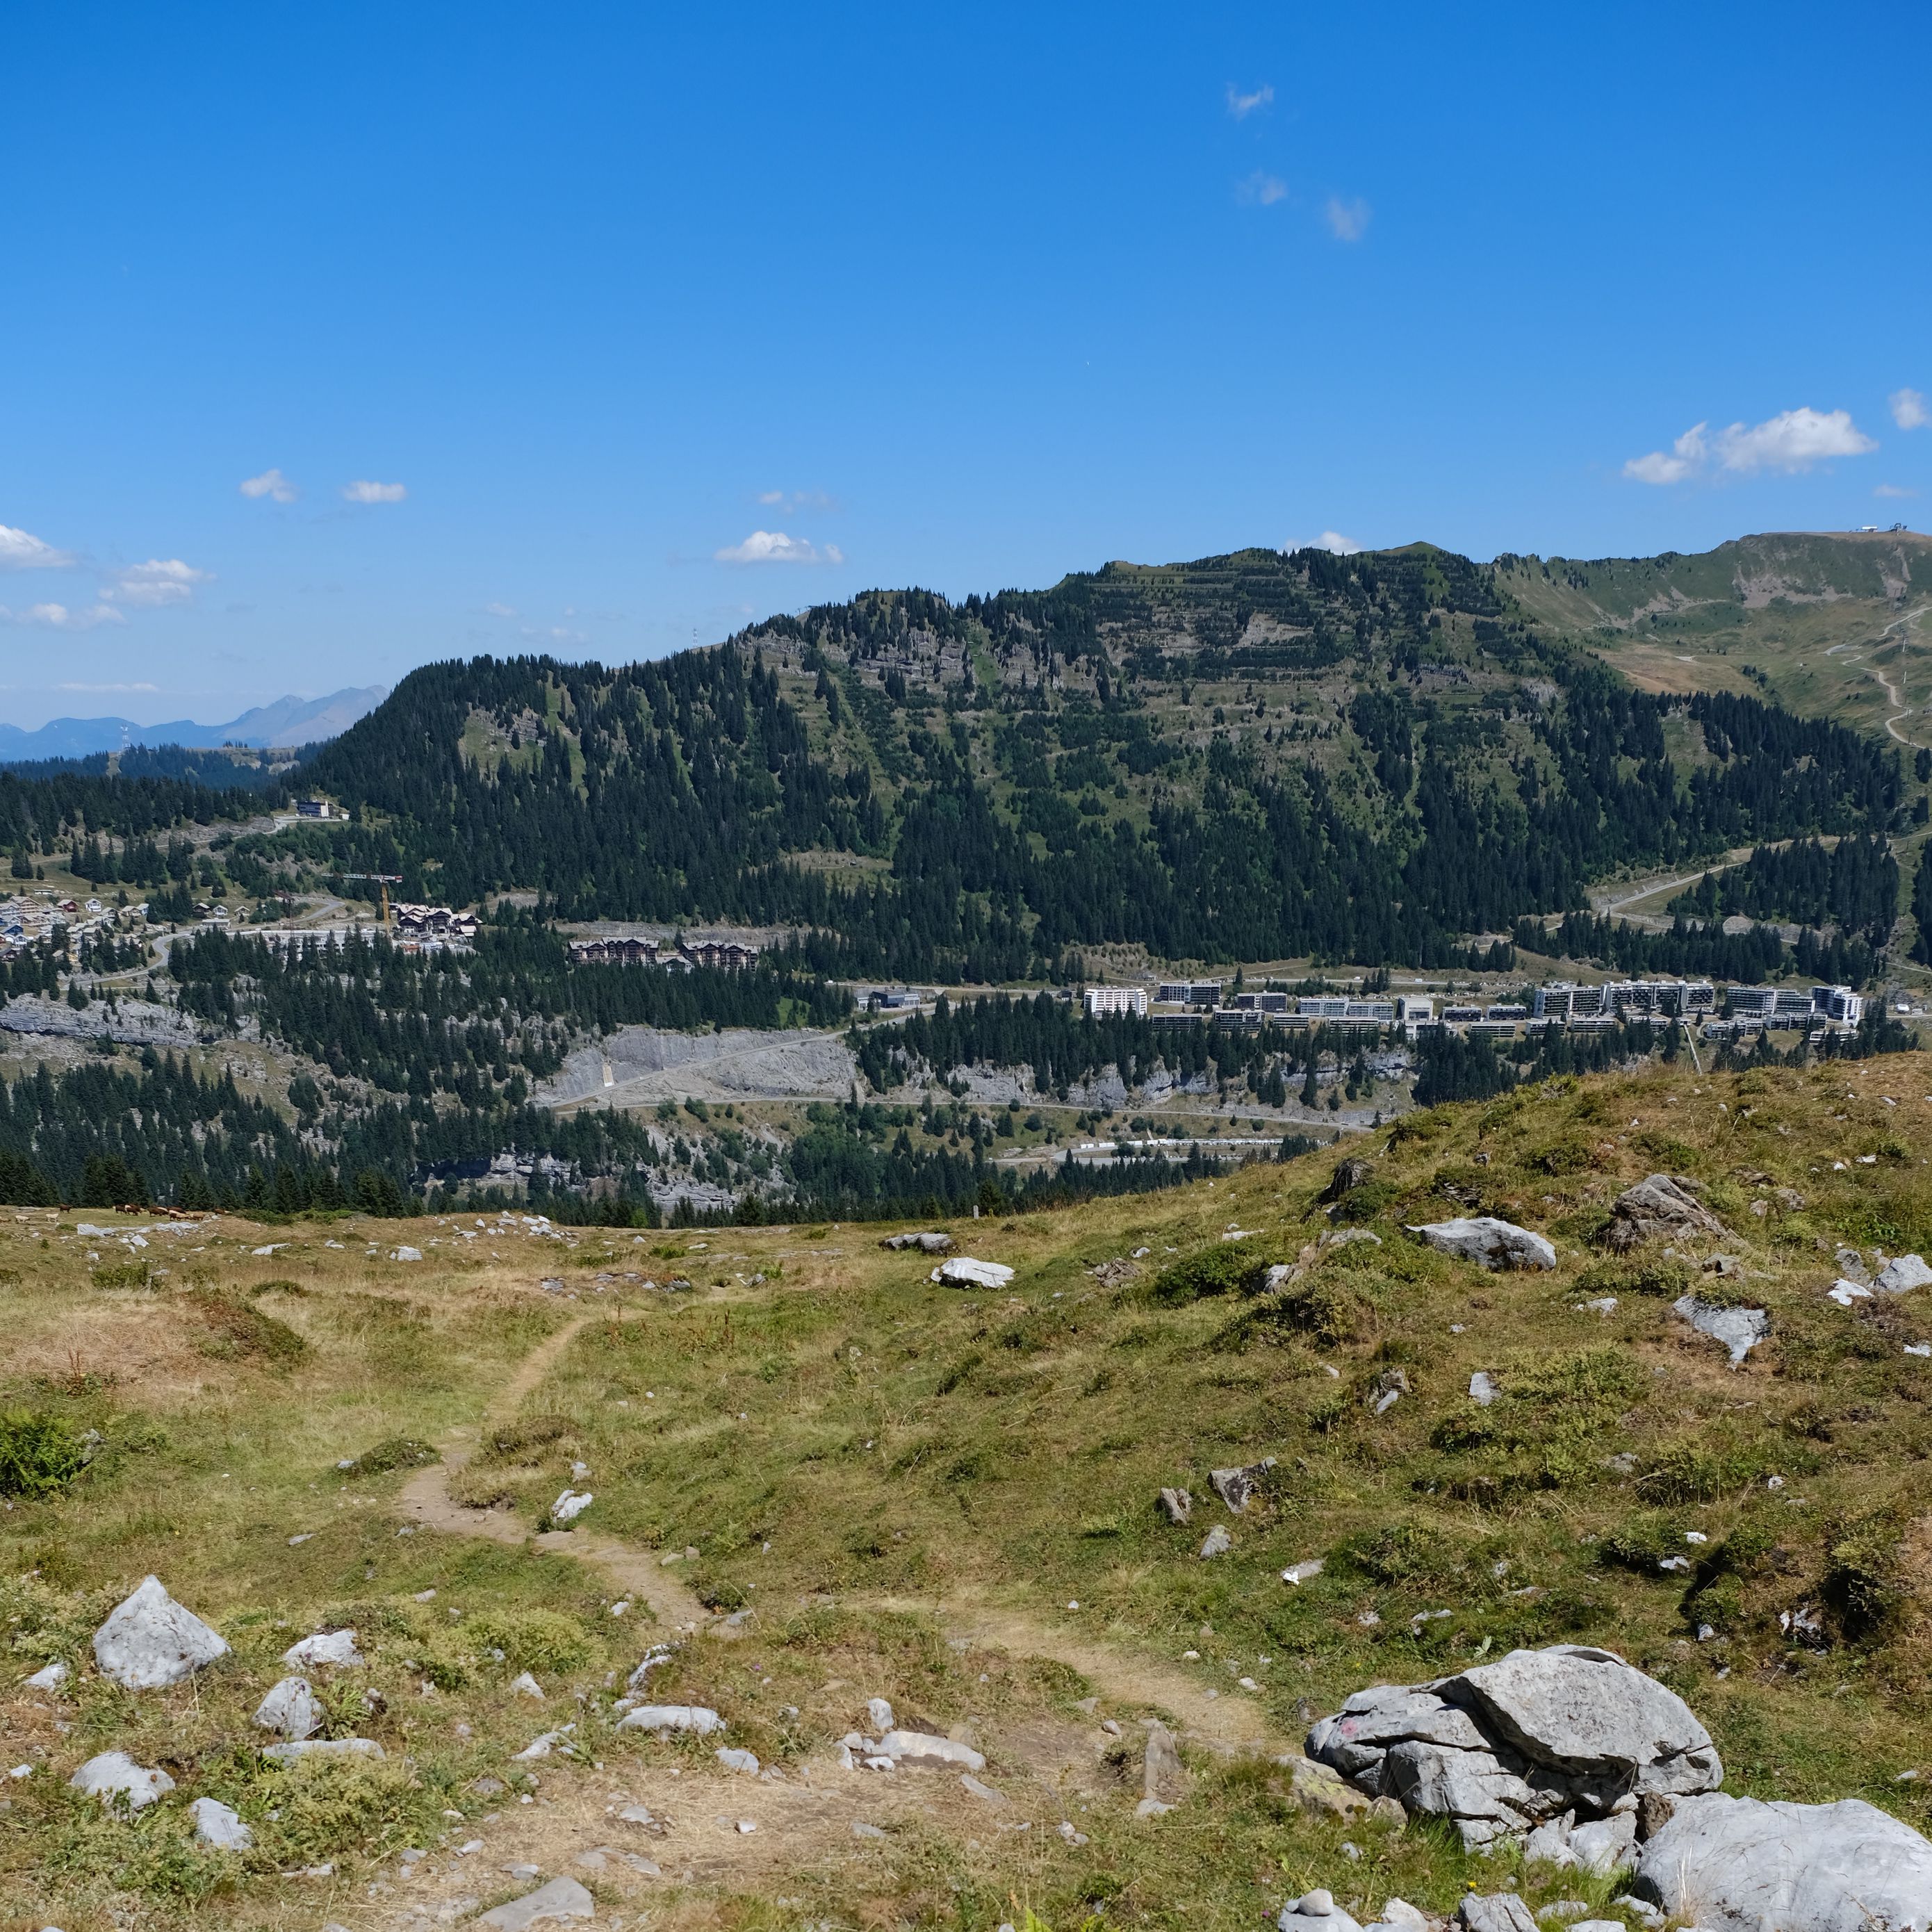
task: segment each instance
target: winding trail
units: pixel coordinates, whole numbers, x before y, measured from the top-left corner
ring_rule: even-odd
[[[1079,1672],[1101,1696],[1121,1705],[1152,1706],[1179,1724],[1186,1737],[1222,1750],[1286,1749],[1259,1703],[1235,1690],[1211,1691],[1175,1663],[1149,1654],[1138,1646],[1049,1622],[982,1590],[968,1588],[936,1598],[860,1594],[839,1600],[848,1608],[932,1616],[950,1638],[1062,1664]],[[575,1316],[525,1356],[498,1391],[483,1420],[441,1444],[443,1460],[413,1472],[398,1497],[400,1510],[422,1528],[567,1556],[601,1572],[621,1594],[646,1603],[668,1631],[736,1637],[741,1628],[708,1610],[664,1564],[662,1555],[582,1528],[533,1534],[507,1510],[465,1506],[449,1495],[450,1478],[466,1466],[490,1424],[508,1419],[558,1364],[580,1331],[594,1322],[608,1322],[610,1312],[598,1310]]]

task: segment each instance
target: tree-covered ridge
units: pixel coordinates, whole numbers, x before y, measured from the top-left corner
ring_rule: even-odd
[[[1739,915],[1820,926],[1835,923],[1846,935],[1861,932],[1874,946],[1885,944],[1898,914],[1899,868],[1884,838],[1856,836],[1841,839],[1828,851],[1818,840],[1798,841],[1782,848],[1760,846],[1744,864],[1706,874],[1697,884],[1670,900],[1672,914],[1707,922]]]

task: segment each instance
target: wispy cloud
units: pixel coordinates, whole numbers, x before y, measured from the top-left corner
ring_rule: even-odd
[[[279,469],[272,467],[258,476],[244,480],[238,486],[240,494],[252,500],[268,499],[280,505],[294,502],[300,494],[299,489],[282,474]]]
[[[1346,199],[1330,196],[1325,204],[1324,215],[1335,238],[1341,241],[1352,243],[1361,240],[1370,223],[1372,211],[1366,201],[1358,197]]]
[[[111,602],[140,608],[154,608],[185,603],[191,598],[195,586],[212,580],[214,574],[193,568],[180,560],[154,560],[122,569],[100,591],[101,598]]]
[[[22,530],[0,524],[0,569],[64,568],[73,567],[76,560],[72,553],[58,550]]]
[[[832,514],[842,507],[837,500],[819,489],[792,491],[770,490],[760,493],[756,500],[761,506],[776,510],[782,515],[793,515],[803,510]]]
[[[483,608],[485,614],[501,619],[515,619],[520,614],[517,608],[500,602],[493,601],[487,603]]]
[[[1338,555],[1351,555],[1362,553],[1367,548],[1363,544],[1332,529],[1323,531],[1312,548],[1324,550]]]
[[[392,504],[403,502],[407,495],[406,486],[399,482],[385,482],[368,480],[356,480],[344,485],[340,493],[343,500],[351,503],[368,505]]]
[[[1244,92],[1232,82],[1226,86],[1226,94],[1228,112],[1237,121],[1243,120],[1254,112],[1271,105],[1274,98],[1274,90],[1271,84],[1263,84],[1251,92]]]
[[[1895,424],[1901,430],[1910,430],[1932,424],[1932,410],[1929,410],[1926,398],[1922,392],[1905,386],[1891,394],[1888,402]]]
[[[54,687],[62,692],[92,694],[150,694],[157,692],[160,687],[152,682],[64,682]]]
[[[104,623],[124,623],[124,614],[109,604],[99,603],[84,609],[76,609],[57,602],[41,602],[17,611],[0,606],[0,622],[69,632],[89,630]]]
[[[1286,198],[1289,192],[1287,184],[1280,178],[1258,170],[1237,184],[1237,199],[1245,205],[1272,206]]]
[[[1876,497],[1892,499],[1916,498],[1921,493],[1915,488],[1886,483],[1875,486],[1872,494]]]
[[[1669,452],[1655,451],[1626,462],[1623,473],[1630,479],[1658,486],[1673,484],[1714,468],[1736,474],[1750,475],[1767,471],[1795,474],[1834,458],[1866,454],[1879,446],[1857,428],[1846,410],[1826,412],[1802,407],[1784,412],[1752,427],[1738,422],[1713,434],[1707,434],[1708,423],[1700,422],[1675,440]]]
[[[784,563],[810,565],[842,565],[845,560],[838,548],[828,544],[820,548],[787,533],[755,530],[740,544],[715,551],[715,561],[740,564]]]

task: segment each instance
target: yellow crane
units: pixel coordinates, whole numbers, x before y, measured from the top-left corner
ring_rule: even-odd
[[[401,875],[371,874],[362,872],[347,872],[339,875],[346,880],[365,880],[379,882],[381,887],[381,914],[383,930],[387,935],[391,931],[390,908],[387,889],[388,884],[402,884]]]

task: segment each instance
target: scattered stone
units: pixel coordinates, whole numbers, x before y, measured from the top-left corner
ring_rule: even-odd
[[[353,1628],[330,1632],[316,1634],[298,1641],[283,1654],[281,1662],[298,1670],[322,1664],[346,1668],[362,1666],[366,1660],[356,1647]]]
[[[874,1732],[883,1735],[895,1728],[896,1720],[890,1701],[881,1696],[874,1696],[868,1700],[866,1709],[868,1724]]]
[[[1339,1162],[1318,1199],[1324,1203],[1339,1203],[1346,1195],[1371,1180],[1375,1172],[1371,1162],[1358,1156],[1352,1156]]]
[[[188,1808],[198,1841],[214,1849],[240,1852],[251,1849],[254,1843],[252,1832],[234,1809],[212,1798],[204,1797],[194,1800]]]
[[[887,1835],[884,1830],[877,1826],[861,1821],[855,1821],[851,1827],[854,1837],[862,1839],[884,1840]]]
[[[526,1932],[526,1928],[542,1922],[593,1918],[596,1910],[591,1895],[578,1880],[560,1876],[518,1900],[501,1905],[481,1916],[474,1923],[496,1932]]]
[[[1214,1469],[1210,1472],[1210,1485],[1232,1514],[1241,1514],[1261,1486],[1268,1472],[1276,1466],[1276,1459],[1270,1456],[1251,1465],[1234,1468]]]
[[[1280,1573],[1282,1580],[1292,1585],[1298,1586],[1322,1574],[1325,1566],[1323,1558],[1311,1558],[1288,1566]]]
[[[541,1734],[523,1750],[513,1755],[513,1762],[532,1760],[548,1756],[556,1748],[567,1743],[574,1726],[566,1726]],[[621,1721],[619,1728],[623,1728]]]
[[[58,1688],[70,1674],[69,1666],[64,1661],[56,1660],[45,1666],[23,1680],[23,1688],[41,1690],[52,1690]]]
[[[92,1645],[98,1666],[104,1674],[124,1689],[161,1689],[179,1682],[229,1653],[230,1646],[215,1631],[172,1598],[156,1577],[150,1575],[110,1614],[93,1636]]]
[[[1016,1271],[1011,1266],[959,1256],[944,1262],[932,1272],[930,1278],[934,1282],[954,1287],[995,1288],[1006,1286],[1014,1278]]]
[[[1181,1761],[1174,1736],[1160,1720],[1150,1720],[1143,1766],[1143,1798],[1169,1808],[1184,1803],[1190,1792],[1192,1778]]]
[[[950,1234],[938,1232],[904,1232],[885,1238],[880,1245],[890,1250],[915,1250],[927,1254],[943,1255],[950,1252],[956,1244]]]
[[[717,1762],[727,1770],[735,1773],[756,1776],[760,1769],[760,1762],[755,1755],[749,1750],[738,1748],[719,1748],[716,1754]]]
[[[1615,1252],[1627,1252],[1652,1239],[1676,1239],[1700,1234],[1723,1239],[1730,1231],[1696,1198],[1691,1190],[1696,1184],[1683,1178],[1656,1173],[1624,1191],[1612,1205],[1612,1220],[1605,1234],[1605,1244]]]
[[[1006,1802],[1003,1795],[970,1773],[962,1773],[961,1785],[968,1796],[982,1802],[1002,1805]]]
[[[1490,1270],[1511,1269],[1554,1270],[1557,1256],[1552,1244],[1543,1236],[1494,1216],[1457,1217],[1445,1222],[1412,1226],[1407,1230],[1439,1251],[1472,1261]]]
[[[1318,1888],[1286,1904],[1276,1922],[1279,1932],[1364,1932],[1359,1922],[1336,1905],[1330,1891]]]
[[[507,1688],[509,1694],[544,1702],[544,1694],[532,1674],[526,1671],[520,1674],[511,1681]]]
[[[1385,1902],[1378,1923],[1397,1929],[1397,1932],[1428,1932],[1433,1923],[1426,1913],[1399,1897],[1392,1897]]]
[[[1728,1349],[1732,1368],[1742,1366],[1748,1353],[1769,1336],[1770,1320],[1768,1312],[1763,1309],[1721,1307],[1688,1294],[1672,1304],[1672,1312],[1701,1334],[1722,1343]]]
[[[394,1261],[404,1262],[418,1262],[424,1258],[422,1252],[414,1246],[400,1245],[392,1252],[391,1258]]]
[[[879,1741],[878,1754],[891,1760],[896,1765],[915,1768],[954,1768],[976,1773],[984,1768],[986,1760],[980,1753],[963,1742],[917,1731],[898,1729],[887,1732]]]
[[[1226,1552],[1232,1547],[1232,1538],[1225,1525],[1216,1524],[1210,1529],[1198,1552],[1198,1559],[1208,1560]]]
[[[290,1742],[266,1748],[261,1754],[266,1760],[290,1766],[302,1757],[313,1756],[322,1758],[363,1756],[383,1758],[386,1754],[379,1742],[363,1738],[354,1737],[328,1740],[311,1738]]]
[[[617,1729],[649,1731],[656,1733],[688,1732],[702,1736],[722,1731],[726,1727],[724,1720],[712,1708],[696,1706],[644,1705],[632,1709],[620,1720]]]
[[[321,1725],[323,1712],[309,1682],[300,1676],[283,1678],[268,1693],[254,1712],[252,1721],[257,1727],[275,1732],[286,1740],[298,1742],[309,1738]]]
[[[549,1514],[552,1522],[560,1526],[571,1523],[587,1508],[595,1499],[592,1492],[578,1492],[567,1487],[552,1506]]]
[[[1641,1848],[1631,1892],[1653,1910],[1671,1918],[1692,1916],[1713,1932],[1756,1932],[1766,1924],[1799,1932],[1857,1932],[1877,1925],[1924,1927],[1932,1916],[1932,1843],[1903,1822],[1858,1799],[1820,1805],[1741,1798],[1714,1792],[1682,1798],[1668,1821]]]
[[[1178,1526],[1186,1526],[1190,1520],[1192,1501],[1190,1492],[1184,1489],[1162,1488],[1159,1492],[1159,1502],[1172,1524]]]
[[[1472,1375],[1468,1390],[1470,1399],[1479,1406],[1487,1406],[1496,1400],[1500,1391],[1492,1376],[1487,1372],[1478,1370]]]
[[[1456,1911],[1456,1923],[1468,1932],[1538,1932],[1536,1922],[1524,1902],[1514,1892],[1485,1895],[1468,1894],[1462,1900]]]
[[[1874,1288],[1841,1276],[1826,1291],[1827,1297],[1843,1308],[1849,1309],[1856,1300],[1873,1298]]]
[[[138,1811],[154,1803],[175,1787],[175,1781],[164,1770],[142,1766],[125,1752],[116,1750],[98,1754],[82,1764],[68,1780],[70,1787],[112,1806],[118,1800],[128,1811]]]
[[[1579,1312],[1591,1312],[1606,1318],[1614,1312],[1618,1304],[1618,1298],[1612,1295],[1589,1299],[1576,1305]]]
[[[1835,1260],[1840,1274],[1858,1286],[1870,1288],[1874,1286],[1874,1278],[1858,1250],[1848,1246],[1840,1246],[1837,1251]]]
[[[1932,1266],[1916,1252],[1898,1257],[1888,1262],[1875,1278],[1874,1286],[1880,1291],[1888,1294],[1902,1294],[1932,1283]]]

